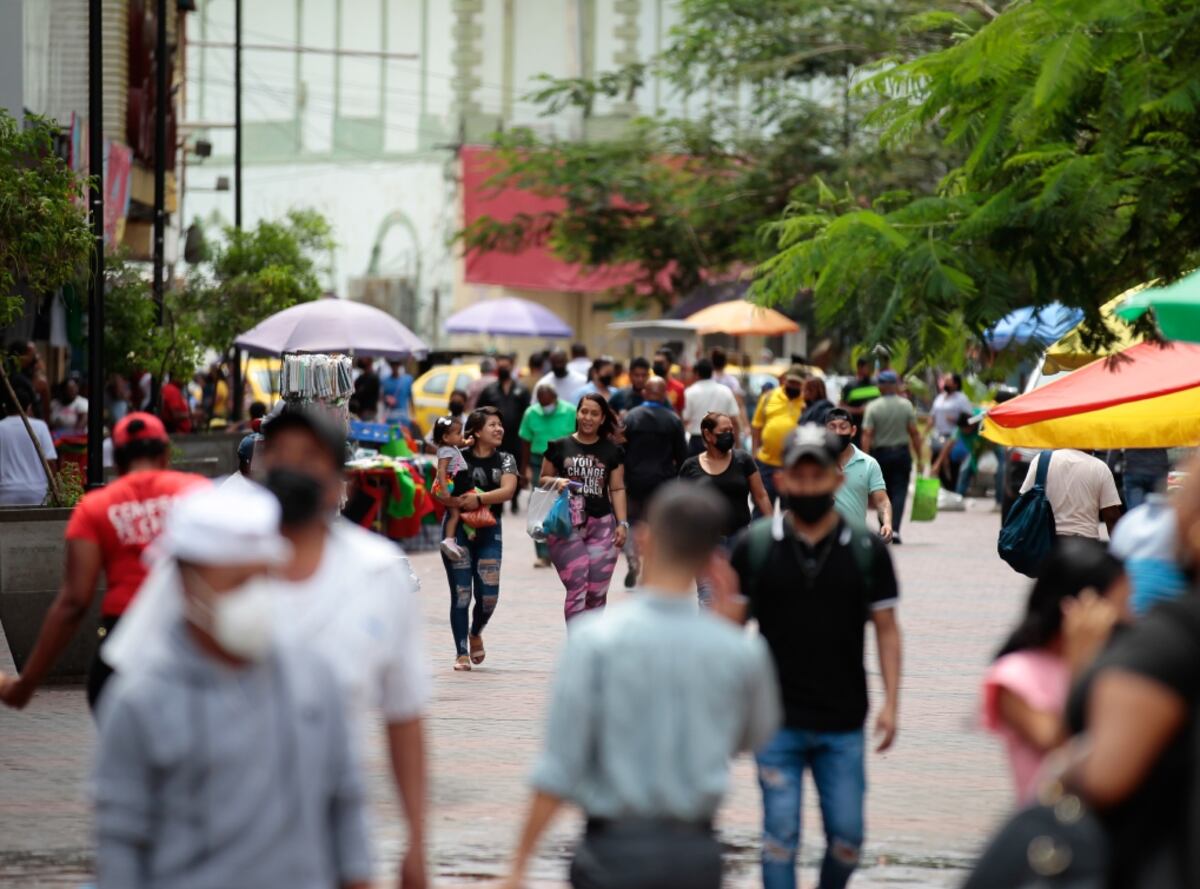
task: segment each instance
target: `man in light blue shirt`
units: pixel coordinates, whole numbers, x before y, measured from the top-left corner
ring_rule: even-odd
[[[881,467],[877,461],[852,443],[857,430],[848,411],[842,408],[835,408],[827,414],[826,428],[837,435],[843,447],[839,460],[844,481],[835,494],[835,508],[847,521],[861,528],[866,528],[868,506],[876,510],[880,527],[879,534],[885,542],[900,542],[893,539],[892,518],[892,507],[888,497]]]
[[[587,832],[572,864],[572,885],[652,885],[666,889],[717,889],[721,881],[721,849],[712,831],[712,820],[727,789],[729,760],[739,752],[757,749],[769,741],[782,719],[779,690],[768,648],[759,637],[746,635],[734,622],[744,617],[745,603],[732,593],[737,582],[727,561],[713,556],[724,527],[724,501],[708,488],[676,482],[663,488],[650,504],[648,524],[636,529],[643,558],[643,587],[632,601],[595,616],[584,616],[572,626],[552,696],[544,750],[532,771],[534,798],[507,886],[521,886],[537,842],[564,801],[576,802],[587,815]],[[695,578],[706,573],[714,585],[714,614],[696,608]]]

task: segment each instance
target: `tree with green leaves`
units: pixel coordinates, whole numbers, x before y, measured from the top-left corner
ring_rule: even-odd
[[[817,197],[816,179],[870,181],[872,195],[900,189],[930,192],[950,165],[952,151],[930,140],[915,140],[897,149],[882,148],[865,117],[880,101],[852,90],[864,67],[885,58],[910,58],[949,39],[945,31],[903,26],[908,17],[927,8],[932,0],[850,0],[837,4],[814,0],[681,0],[681,23],[672,31],[670,47],[647,65],[634,65],[590,79],[551,80],[531,98],[551,114],[573,107],[590,119],[603,101],[629,100],[644,88],[649,72],[664,78],[700,112],[687,119],[657,117],[632,120],[616,137],[579,142],[540,138],[527,129],[496,136],[499,170],[491,181],[495,186],[520,188],[563,201],[563,208],[502,221],[487,217],[476,220],[459,235],[466,250],[520,250],[534,244],[548,244],[559,258],[591,267],[629,263],[637,277],[617,296],[667,305],[709,278],[746,270],[770,258],[775,248],[760,232],[796,202]],[[970,3],[943,4],[980,19]]]
[[[869,122],[882,129],[886,146],[901,147],[934,135],[961,155],[931,195],[901,190],[862,205],[857,184],[830,179],[814,200],[796,202],[771,230],[778,250],[759,270],[756,290],[765,301],[783,301],[799,288],[812,288],[821,320],[856,316],[871,340],[912,342],[923,355],[953,346],[962,329],[980,332],[1015,307],[1059,302],[1086,310],[1087,335],[1094,345],[1108,336],[1097,310],[1106,301],[1142,281],[1175,279],[1200,263],[1200,5],[1159,0],[1025,0],[971,20],[943,11],[934,22],[954,35],[952,44],[900,64],[880,67],[863,85],[864,93],[882,100]]]

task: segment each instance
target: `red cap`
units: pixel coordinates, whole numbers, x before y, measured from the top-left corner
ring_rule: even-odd
[[[159,418],[151,414],[143,412],[134,412],[127,415],[117,422],[112,433],[113,444],[115,448],[122,448],[135,441],[161,441],[169,444],[170,439],[163,424]]]

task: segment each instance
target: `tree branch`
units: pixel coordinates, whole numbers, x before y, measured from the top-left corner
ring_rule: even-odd
[[[999,17],[999,12],[983,0],[956,0],[963,6],[978,12],[990,21]]]

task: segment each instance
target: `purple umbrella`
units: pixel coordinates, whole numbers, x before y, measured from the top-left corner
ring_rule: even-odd
[[[573,329],[550,310],[539,304],[519,298],[510,297],[480,301],[452,315],[445,323],[445,332],[453,334],[477,334],[561,338],[573,337]]]
[[[424,357],[429,347],[409,329],[387,313],[371,306],[347,299],[326,298],[299,304],[272,315],[239,337],[234,344],[252,353],[279,355],[285,353],[352,353],[362,356],[401,359],[411,356]]]

